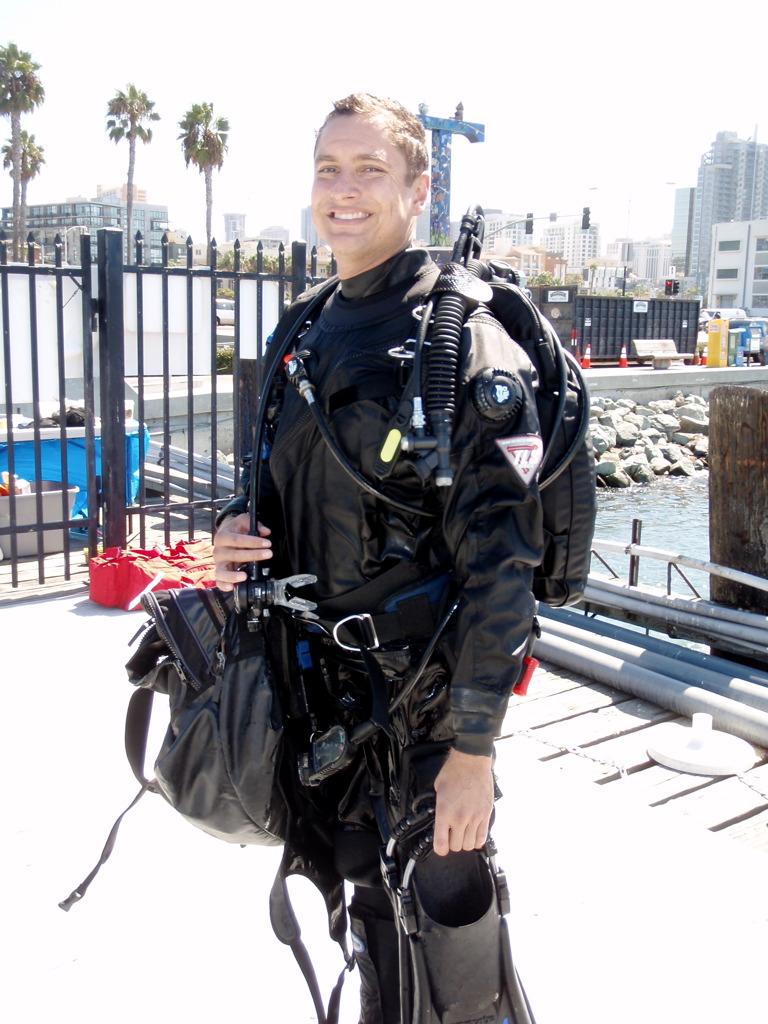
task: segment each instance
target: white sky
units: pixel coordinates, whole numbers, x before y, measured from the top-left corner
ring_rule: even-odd
[[[0,43],[14,42],[39,62],[47,101],[23,123],[45,150],[47,165],[29,188],[28,202],[57,202],[74,195],[95,196],[97,184],[120,184],[127,176],[127,143],[113,144],[104,130],[107,100],[130,81],[149,94],[161,116],[152,144],[138,147],[136,179],[153,200],[169,206],[171,226],[204,238],[204,188],[202,176],[184,166],[177,123],[192,103],[209,101],[232,125],[226,164],[214,180],[214,234],[223,239],[223,212],[245,212],[247,234],[281,223],[298,237],[301,207],[308,203],[313,135],[334,99],[358,89],[395,97],[414,110],[424,101],[433,115],[450,116],[461,99],[467,120],[486,123],[486,143],[471,145],[463,138],[453,139],[452,217],[459,217],[470,202],[521,212],[575,214],[588,204],[604,243],[627,232],[637,237],[670,231],[675,186],[695,185],[700,157],[721,129],[750,138],[763,117],[758,139],[768,142],[768,53],[764,47],[768,17],[762,0],[732,0],[727,5],[685,1],[538,3],[525,11],[519,2],[441,3],[285,0],[281,3],[158,0],[108,4],[79,0],[1,0]],[[1,176],[0,205],[11,205],[11,178]],[[11,134],[7,118],[0,126],[2,141]]]

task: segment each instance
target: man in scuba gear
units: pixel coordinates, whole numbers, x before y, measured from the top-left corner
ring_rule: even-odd
[[[443,921],[447,933],[474,921],[465,908],[479,885],[478,853],[486,843],[494,804],[493,746],[511,691],[521,676],[534,622],[533,569],[541,560],[543,538],[536,474],[543,458],[534,393],[536,382],[529,359],[481,304],[476,307],[463,330],[456,407],[450,449],[452,484],[441,488],[418,450],[398,455],[385,474],[379,471],[385,442],[413,363],[413,338],[439,271],[425,251],[409,248],[415,220],[428,200],[428,159],[423,126],[404,107],[360,93],[336,103],[316,138],[312,212],[318,234],[333,248],[340,284],[295,344],[266,447],[257,536],[252,535],[246,493],[223,511],[214,541],[217,584],[226,591],[246,582],[248,563],[275,565],[274,576],[308,572],[318,580],[309,594],[318,604],[316,621],[297,626],[282,654],[301,663],[284,669],[291,688],[302,687],[314,734],[333,738],[340,722],[348,732],[370,718],[377,732],[328,769],[317,751],[292,784],[304,801],[302,837],[291,842],[309,862],[320,845],[329,843],[336,872],[356,885],[350,909],[353,943],[360,969],[363,1024],[421,1021],[517,1020],[499,991],[471,994],[466,1009],[446,993],[469,961],[498,958],[499,925],[480,933],[473,954],[469,932],[459,962],[451,962],[451,942],[421,943],[432,958],[425,972],[407,964],[392,909],[392,894],[380,880],[379,850],[391,831],[424,839],[419,807],[428,809],[433,857],[413,854],[412,870],[419,888],[420,920]],[[404,972],[413,974],[413,997],[408,1007],[399,1003]],[[403,691],[398,710],[382,715],[382,704]],[[499,1007],[498,1016],[480,1015],[488,1007]]]

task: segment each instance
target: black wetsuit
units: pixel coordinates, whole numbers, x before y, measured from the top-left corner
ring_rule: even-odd
[[[378,740],[379,796],[392,823],[416,786],[429,785],[448,746],[470,754],[491,754],[511,690],[519,677],[533,622],[532,572],[542,553],[541,511],[534,472],[521,472],[510,454],[517,442],[530,443],[539,433],[534,392],[536,381],[528,358],[481,305],[464,329],[461,374],[452,447],[453,485],[442,489],[416,471],[412,457],[402,454],[388,480],[377,482],[373,467],[411,366],[389,354],[417,332],[414,312],[431,290],[438,271],[424,250],[408,250],[365,274],[342,283],[298,345],[306,352],[305,365],[333,435],[351,465],[391,497],[432,514],[425,517],[391,507],[365,492],[341,468],[321,436],[307,406],[296,390],[287,386],[271,444],[259,518],[272,529],[274,576],[311,572],[319,578],[313,593],[301,591],[318,602],[322,620],[330,622],[351,613],[395,611],[403,625],[374,656],[392,694],[420,655],[447,600],[461,600],[433,665],[392,723],[389,740]],[[397,970],[394,925],[378,876],[378,834],[369,759],[361,758],[310,794],[315,810],[334,822],[330,830],[337,871],[357,885],[352,905],[353,934],[363,977],[364,1022],[398,1022],[397,984],[384,982],[380,997],[374,990],[374,973],[386,976]],[[367,665],[355,654],[309,632],[314,682],[308,695],[326,724],[335,717],[350,725],[371,711]],[[505,422],[491,422],[479,414],[471,395],[473,379],[486,367],[516,374],[525,397],[517,416]],[[412,751],[429,751],[421,767],[404,779],[402,770]],[[247,498],[240,497],[224,513],[244,511]],[[408,598],[405,605],[391,604],[402,593]]]

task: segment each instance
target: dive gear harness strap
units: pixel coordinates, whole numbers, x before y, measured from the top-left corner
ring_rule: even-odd
[[[319,1024],[337,1024],[339,1011],[341,992],[347,973],[353,969],[355,964],[354,954],[350,955],[344,939],[337,939],[345,960],[345,965],[338,978],[329,998],[327,1010],[324,1005],[315,970],[308,952],[301,938],[301,930],[291,902],[286,883],[288,863],[291,855],[287,846],[269,895],[269,913],[273,932],[278,940],[289,947],[296,960],[311,994]]]

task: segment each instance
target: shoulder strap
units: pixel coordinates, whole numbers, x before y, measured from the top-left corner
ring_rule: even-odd
[[[324,306],[327,300],[338,285],[338,277],[332,277],[304,294],[295,301],[281,318],[273,334],[266,360],[266,366],[256,418],[254,423],[249,493],[250,499],[251,533],[256,536],[257,528],[262,440],[265,428],[268,397],[281,362],[306,320]]]
[[[84,897],[91,883],[112,853],[123,818],[134,807],[147,791],[157,792],[155,781],[146,779],[143,769],[154,691],[138,688],[132,696],[126,713],[125,734],[125,742],[126,752],[131,768],[141,787],[131,802],[113,823],[97,864],[81,883],[71,892],[69,896],[58,904],[62,910],[67,911]]]
[[[349,956],[343,944],[339,943],[345,958],[346,963],[331,993],[326,1011],[313,965],[306,947],[301,939],[301,930],[290,900],[286,883],[287,865],[292,856],[287,845],[270,892],[269,903],[270,918],[274,934],[279,940],[290,948],[298,964],[312,997],[319,1024],[338,1024],[338,1020],[341,992],[347,972],[354,966],[354,956]]]

